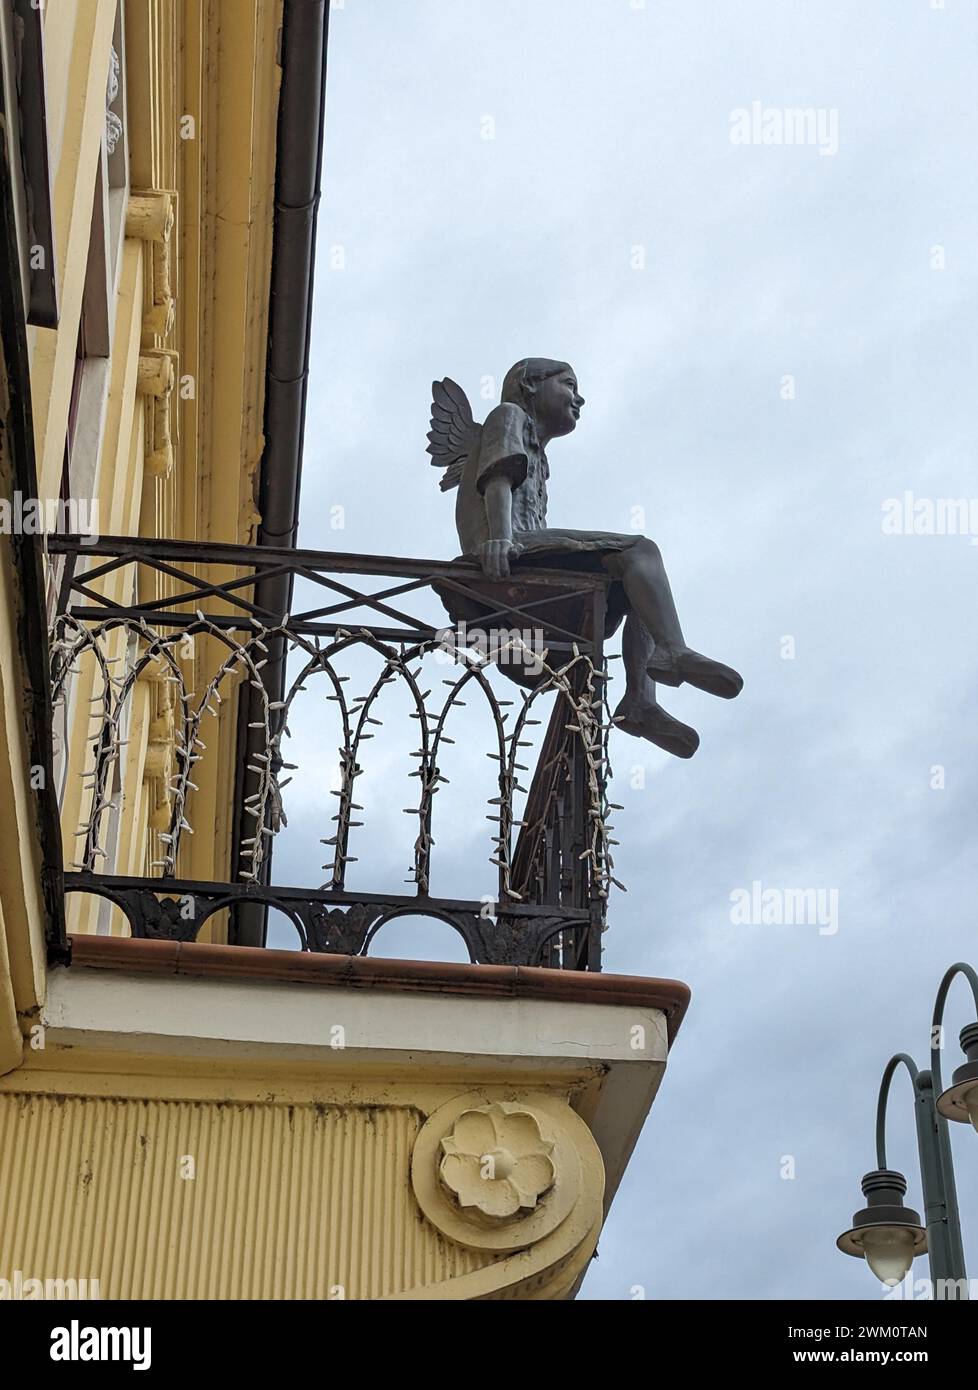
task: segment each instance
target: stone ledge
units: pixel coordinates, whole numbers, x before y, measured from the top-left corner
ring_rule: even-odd
[[[668,1042],[671,1048],[690,1001],[690,987],[676,980],[546,969],[538,967],[481,965],[346,956],[216,944],[173,942],[76,934],[70,938],[72,965],[119,971],[276,982],[292,981],[307,985],[502,998],[532,999],[600,1005],[626,1005],[660,1010],[666,1018]]]

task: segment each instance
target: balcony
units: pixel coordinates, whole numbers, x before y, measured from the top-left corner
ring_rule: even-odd
[[[60,746],[55,764],[66,824],[65,894],[94,895],[102,903],[89,930],[139,938],[266,944],[270,911],[302,951],[367,956],[380,928],[395,918],[436,919],[458,932],[472,962],[598,971],[613,875],[607,737],[611,726],[603,645],[607,580],[597,575],[529,569],[492,584],[470,563],[144,539],[52,536],[48,551],[62,572],[51,638],[52,694]],[[304,775],[321,805],[323,787],[308,780],[328,751],[335,777],[318,839],[325,850],[322,867],[308,856],[310,810],[291,805]],[[190,872],[193,834],[213,836],[215,822],[229,825],[227,867],[206,880]],[[395,882],[391,807],[409,816],[407,878]],[[306,887],[274,883],[272,849],[285,833],[298,839],[282,841]],[[132,824],[138,785],[145,833],[135,853]],[[153,701],[141,723],[132,713],[149,682]],[[136,873],[117,872],[125,845]],[[473,825],[485,850],[472,858]]]

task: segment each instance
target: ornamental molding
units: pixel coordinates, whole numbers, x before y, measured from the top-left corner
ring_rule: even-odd
[[[557,1181],[553,1159],[554,1141],[544,1138],[537,1115],[523,1106],[503,1101],[464,1111],[456,1120],[451,1133],[440,1140],[439,1181],[463,1214],[497,1227],[533,1211]]]
[[[168,242],[174,225],[176,194],[169,190],[132,190],[127,204],[125,230],[126,237],[161,243]]]
[[[172,472],[174,459],[172,423],[173,406],[175,397],[174,386],[179,355],[169,349],[143,349],[138,357],[136,390],[146,406],[145,467],[148,474],[154,477],[165,478]]]
[[[114,46],[110,46],[110,60],[106,88],[105,137],[106,149],[109,156],[114,154],[123,134],[123,124],[121,118],[112,108],[119,95],[121,67],[120,58]]]
[[[148,446],[145,456],[145,466],[147,473],[154,477],[167,478],[172,471],[174,459],[171,427],[172,391],[168,391],[161,397],[154,399],[148,422],[147,440]]]
[[[176,758],[177,738],[176,710],[172,693],[172,686],[163,670],[157,667],[145,667],[139,678],[152,686],[151,700],[156,709],[148,725],[146,752],[143,764],[143,779],[149,789],[148,823],[151,829],[161,832],[169,831],[173,808],[172,786],[177,772]]]
[[[604,1187],[604,1171],[600,1152],[586,1124],[563,1100],[537,1092],[495,1095],[479,1091],[457,1096],[431,1113],[418,1135],[412,1157],[412,1185],[415,1197],[426,1218],[447,1238],[470,1249],[506,1254],[533,1247],[569,1223],[576,1225],[584,1211],[599,1210]]]
[[[127,206],[125,232],[127,237],[142,240],[149,253],[147,263],[148,302],[144,310],[142,325],[142,337],[145,345],[166,337],[174,328],[175,308],[173,256],[175,240],[173,233],[176,217],[177,195],[173,190],[134,190],[130,194]]]
[[[143,350],[138,357],[136,389],[139,395],[162,398],[172,391],[174,379],[174,359],[175,354],[161,350]]]

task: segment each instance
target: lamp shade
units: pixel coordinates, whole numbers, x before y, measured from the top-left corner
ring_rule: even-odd
[[[942,1093],[937,1102],[937,1110],[948,1120],[971,1123],[978,1132],[978,1022],[967,1025],[960,1033],[960,1043],[968,1060],[953,1073],[951,1086]]]
[[[906,1177],[894,1170],[873,1170],[862,1178],[862,1190],[868,1205],[854,1214],[852,1227],[838,1238],[837,1245],[844,1253],[865,1259],[874,1273],[883,1283],[891,1286],[899,1283],[910,1269],[913,1259],[927,1250],[927,1235],[917,1212],[904,1206],[903,1199],[907,1189]]]

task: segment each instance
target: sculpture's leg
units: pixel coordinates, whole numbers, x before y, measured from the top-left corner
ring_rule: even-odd
[[[700,741],[696,731],[670,716],[656,701],[656,687],[646,671],[655,646],[649,631],[635,612],[627,614],[623,635],[622,652],[626,683],[625,693],[615,712],[614,721],[625,732],[648,740],[673,755],[689,759],[696,750]]]
[[[654,650],[655,644],[646,626],[635,613],[628,613],[623,630],[622,651],[627,696],[651,705],[656,703],[655,684],[648,675],[647,668]]]
[[[641,619],[656,644],[675,649],[682,649],[686,646],[667,575],[658,546],[653,541],[641,536],[628,548],[607,556],[605,563],[610,572],[621,580],[630,604]]]
[[[655,646],[646,667],[651,678],[673,686],[688,682],[712,694],[727,698],[735,697],[743,687],[742,677],[731,668],[691,650],[685,643],[659,547],[643,536],[624,550],[607,556],[605,563],[610,572],[620,579],[630,604],[653,638]]]

